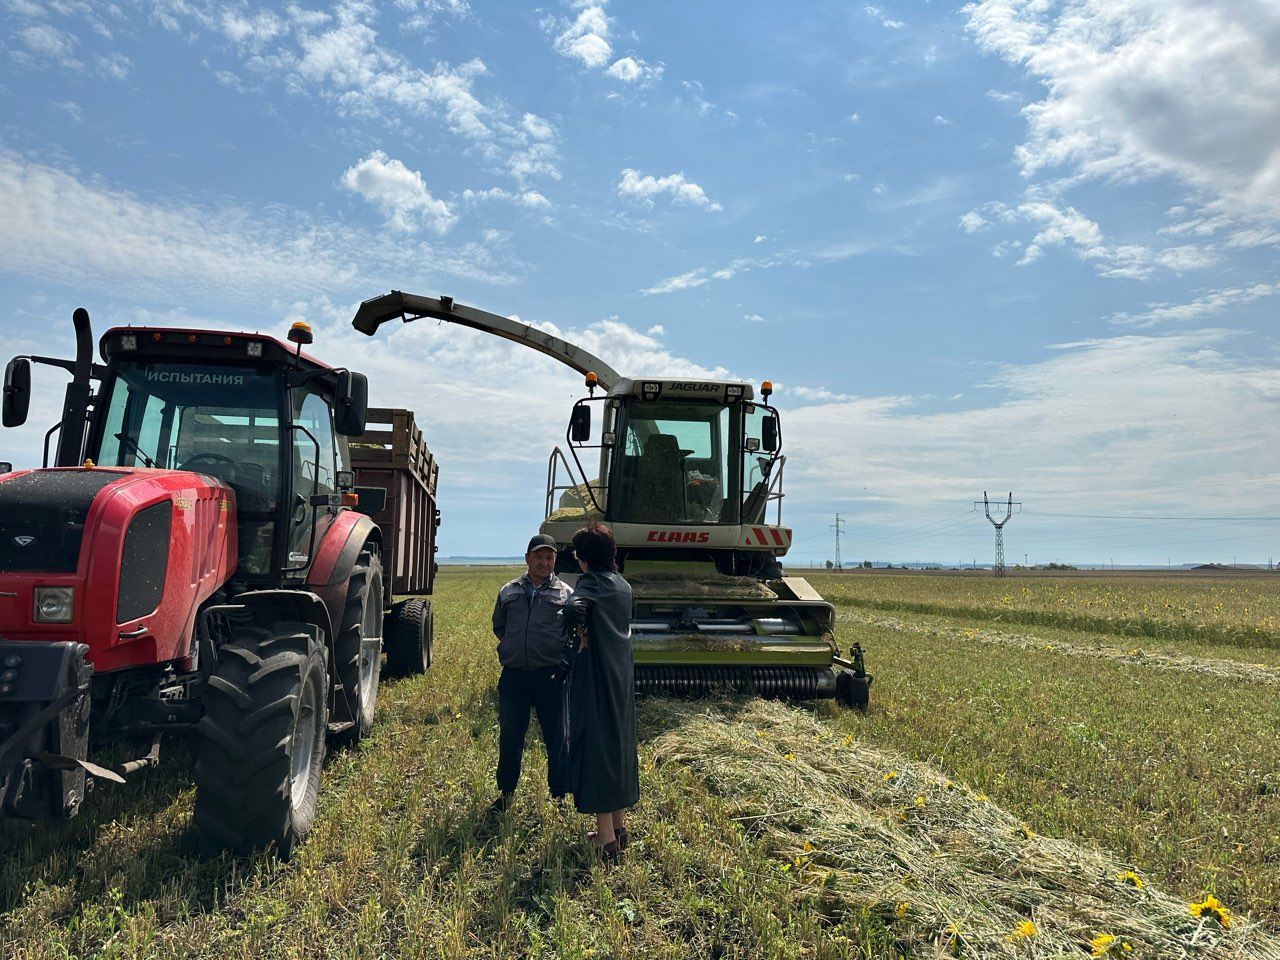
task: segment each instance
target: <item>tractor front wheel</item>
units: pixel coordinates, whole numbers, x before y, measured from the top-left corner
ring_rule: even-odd
[[[218,651],[218,660],[204,693],[205,714],[197,726],[198,735],[194,821],[206,850],[228,849],[241,855],[272,844],[284,859],[309,832],[315,815],[328,720],[328,680],[322,632],[312,624],[279,622],[270,629],[242,626]]]
[[[376,549],[368,549],[361,553],[350,578],[345,607],[334,648],[335,671],[342,688],[340,695],[349,705],[352,723],[336,738],[347,745],[357,743],[369,733],[373,726],[381,667],[380,649],[377,644],[369,645],[366,640],[381,637],[383,624],[383,576],[380,556]]]
[[[414,597],[395,604],[384,622],[384,645],[388,656],[387,663],[388,672],[396,676],[406,676],[424,673],[431,665],[434,628],[432,606],[429,600],[419,597]]]

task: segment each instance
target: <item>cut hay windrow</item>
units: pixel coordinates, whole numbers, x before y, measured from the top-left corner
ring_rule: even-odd
[[[742,600],[777,600],[776,596],[765,583],[753,577],[716,574],[692,574],[681,572],[656,571],[643,573],[629,573],[627,579],[636,598],[647,600],[673,599]]]
[[[971,641],[1017,648],[1032,651],[1050,652],[1214,677],[1222,679],[1280,685],[1280,667],[1222,659],[1182,656],[1100,644],[1091,644],[1055,639],[1051,641],[1037,636],[947,625],[910,623],[897,618],[853,611],[839,613],[836,619],[937,639]]]
[[[719,704],[667,702],[647,705],[646,715],[666,729],[654,742],[655,762],[684,765],[731,805],[741,823],[779,858],[779,869],[794,878],[797,895],[815,898],[829,913],[870,909],[884,916],[910,954],[974,957],[1109,956],[1278,960],[1280,943],[1256,924],[1208,900],[1192,905],[1150,887],[1133,868],[1098,851],[1066,841],[1038,836],[1000,807],[945,776],[933,766],[876,749],[833,731],[805,710],[757,701]]]

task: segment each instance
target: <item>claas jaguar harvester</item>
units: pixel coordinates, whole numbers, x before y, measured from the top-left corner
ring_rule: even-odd
[[[75,311],[76,358],[15,357],[4,371],[3,424],[15,428],[27,420],[34,362],[70,372],[61,419],[46,435],[45,467],[0,475],[0,812],[30,819],[75,815],[89,789],[156,764],[163,733],[194,734],[195,824],[206,847],[242,852],[270,845],[286,857],[312,825],[327,740],[359,741],[373,724],[385,630],[394,661],[413,666],[430,643],[421,607],[387,609],[382,552],[398,531],[380,528],[369,515],[382,510],[385,489],[356,486],[348,442],[365,430],[367,384],[363,374],[331,367],[301,352],[313,337],[305,322],[292,325],[287,343],[259,334],[192,329],[116,328],[102,336],[96,363],[88,313]],[[113,742],[112,756],[151,748],[136,759],[105,767],[90,759],[90,745]],[[58,434],[51,467],[47,445]]]
[[[370,336],[385,322],[428,317],[470,327],[528,346],[585,374],[588,394],[573,407],[566,438],[568,454],[557,447],[549,461],[543,530],[559,544],[558,570],[571,579],[578,571],[571,549],[571,534],[590,518],[607,522],[617,540],[619,568],[632,587],[635,601],[631,624],[638,690],[645,693],[700,694],[724,689],[787,699],[833,698],[851,708],[866,708],[870,683],[860,646],[841,657],[834,637],[834,609],[804,579],[785,575],[779,562],[792,544],[792,530],[781,523],[783,458],[781,417],[769,402],[773,386],[764,382],[758,403],[752,384],[735,381],[624,377],[594,355],[543,330],[452,301],[395,292],[362,303],[352,324]]]

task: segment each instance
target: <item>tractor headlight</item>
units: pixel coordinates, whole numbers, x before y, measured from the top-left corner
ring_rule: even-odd
[[[70,587],[36,587],[34,597],[34,618],[37,622],[50,623],[65,623],[72,621],[74,589]]]

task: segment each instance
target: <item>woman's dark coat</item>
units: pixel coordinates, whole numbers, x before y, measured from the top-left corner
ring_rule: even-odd
[[[570,787],[578,812],[596,814],[620,810],[638,803],[639,786],[635,723],[634,669],[630,633],[632,590],[619,573],[594,569],[581,576],[565,608],[565,621],[572,623],[585,617],[589,640],[585,649],[573,653],[567,692],[567,723]]]

